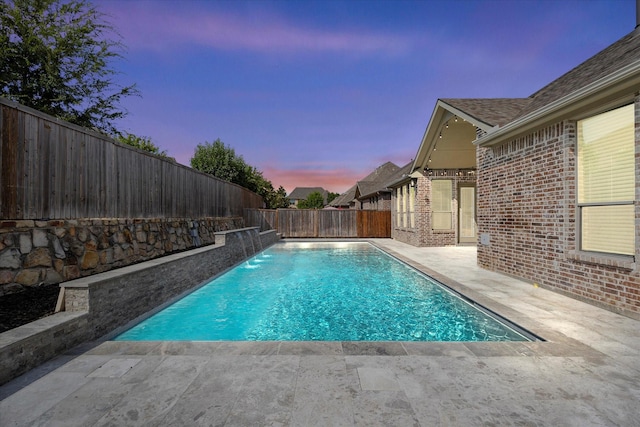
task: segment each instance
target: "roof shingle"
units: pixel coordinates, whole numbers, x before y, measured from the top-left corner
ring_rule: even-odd
[[[441,101],[457,109],[462,111],[478,120],[491,126],[502,126],[510,122],[516,117],[532,102],[532,98],[470,98],[466,99],[449,98],[445,99],[441,99]]]

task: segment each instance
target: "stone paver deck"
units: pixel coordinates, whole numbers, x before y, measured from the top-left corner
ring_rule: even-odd
[[[491,425],[558,426],[640,426],[640,322],[595,307],[503,275],[485,271],[476,266],[474,247],[416,248],[391,240],[379,239],[378,244],[438,277],[444,282],[548,341],[525,343],[439,343],[277,342],[91,342],[34,370],[0,388],[0,426],[111,426],[116,425],[173,426],[204,425],[227,426],[464,426]]]

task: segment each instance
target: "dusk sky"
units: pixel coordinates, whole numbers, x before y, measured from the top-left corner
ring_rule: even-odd
[[[122,84],[136,83],[142,96],[127,99],[121,104],[130,114],[117,125],[123,130],[149,138],[180,163],[188,165],[197,145],[220,138],[249,164],[258,168],[276,189],[319,186],[339,194],[387,160],[402,166],[413,159],[438,98],[475,98],[526,97],[633,30],[635,26],[635,0],[441,1],[309,1],[95,0],[97,6],[122,36],[124,58],[112,64]]]

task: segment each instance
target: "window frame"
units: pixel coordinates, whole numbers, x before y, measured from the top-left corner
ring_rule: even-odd
[[[635,254],[637,250],[637,242],[635,222],[635,210],[634,208],[633,247],[631,253],[616,252],[603,250],[599,250],[592,248],[584,249],[585,231],[584,214],[583,209],[594,207],[635,206],[636,192],[636,172],[635,149],[636,143],[635,130],[636,126],[635,113],[635,103],[631,102],[603,111],[595,112],[575,121],[575,147],[576,151],[575,156],[576,161],[575,170],[576,226],[576,248],[579,259],[586,257],[578,254],[583,252],[588,258],[591,254],[603,258],[603,262],[609,258],[625,260],[635,260]],[[634,154],[633,173],[634,178],[633,193],[633,198],[626,200],[596,201],[585,202],[581,200],[580,188],[581,188],[581,143],[581,122],[593,118],[624,108],[632,107],[633,111],[633,121],[632,125],[633,133]]]
[[[453,190],[454,180],[452,179],[432,179],[431,182],[431,230],[437,232],[448,232],[455,231],[454,211],[453,207],[454,189]],[[449,184],[450,197],[449,198],[449,211],[436,211],[433,201],[435,192],[434,189],[434,182],[448,182]],[[450,228],[435,228],[435,223],[434,218],[436,213],[448,213],[450,221]]]

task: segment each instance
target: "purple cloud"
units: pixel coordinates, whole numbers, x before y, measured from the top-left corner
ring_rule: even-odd
[[[148,50],[163,52],[190,45],[228,51],[237,50],[270,53],[330,52],[360,54],[380,54],[395,55],[407,52],[411,46],[411,39],[397,35],[362,31],[315,29],[296,25],[280,17],[272,15],[258,17],[254,15],[215,11],[203,8],[199,10],[190,9],[172,10],[162,7],[162,3],[134,2],[127,2],[124,8],[120,2],[107,2],[101,7],[126,42],[127,46],[133,50]]]

